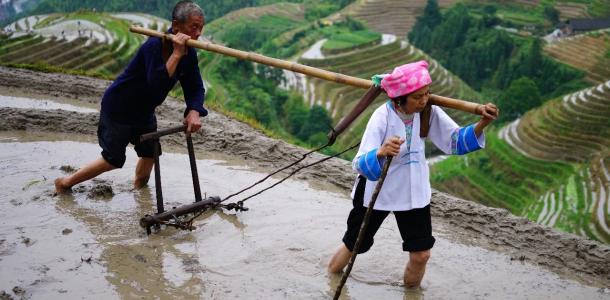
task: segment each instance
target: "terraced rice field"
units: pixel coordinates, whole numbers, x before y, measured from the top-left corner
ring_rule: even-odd
[[[7,64],[37,64],[41,63],[72,70],[82,70],[112,76],[117,75],[123,68],[145,38],[128,32],[129,24],[133,23],[157,30],[164,30],[169,26],[169,22],[160,18],[143,14],[110,14],[87,12],[70,14],[58,14],[26,17],[7,26],[3,29],[12,33],[9,39],[0,42],[0,62]]]
[[[300,22],[304,21],[304,8],[302,4],[286,3],[278,3],[269,5],[256,7],[249,7],[233,11],[220,18],[216,19],[205,27],[205,32],[206,36],[212,36],[216,39],[222,40],[222,35],[225,30],[236,23],[247,22],[258,22],[257,26],[268,25],[270,30],[278,30],[272,27],[282,26],[284,24],[278,24],[279,20],[284,20],[289,21]],[[263,17],[271,17],[274,19],[270,19],[269,24],[260,24]]]
[[[426,4],[427,0],[412,0],[408,1],[400,0],[360,0],[347,7],[344,13],[364,22],[373,30],[382,33],[394,34],[400,38],[404,39],[415,23],[417,17],[421,15]],[[454,0],[438,0],[439,7],[447,7],[457,1]]]
[[[596,86],[565,96],[561,99],[547,103],[541,108],[528,112],[523,118],[508,125],[500,131],[499,136],[522,155],[541,162],[563,162],[572,165],[575,171],[566,178],[559,186],[552,187],[542,194],[521,213],[541,223],[610,243],[610,205],[610,183],[610,118],[610,80]]]
[[[594,84],[598,84],[610,79],[610,58],[607,56],[610,50],[610,30],[606,30],[565,38],[553,43],[548,44],[543,48],[547,54],[561,62],[586,72],[586,79]]]
[[[560,12],[560,18],[564,19],[565,18],[589,18],[590,16],[587,10],[587,6],[583,3],[564,2],[566,3],[556,3],[554,7]]]

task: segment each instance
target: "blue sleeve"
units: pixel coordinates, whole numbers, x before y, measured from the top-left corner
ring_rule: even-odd
[[[483,148],[485,143],[485,138],[483,134],[478,138],[474,130],[475,125],[474,124],[467,127],[460,128],[453,133],[452,138],[452,154],[459,155],[463,155],[472,152],[476,151]]]
[[[152,90],[154,94],[161,94],[170,89],[170,79],[165,62],[163,60],[161,53],[161,40],[158,38],[149,38],[140,48],[137,55],[139,55],[143,58],[145,70],[147,86]]]
[[[180,80],[183,91],[186,104],[185,117],[189,110],[194,110],[198,111],[201,117],[207,116],[208,112],[203,106],[205,94],[205,88],[200,73],[196,51],[193,49],[189,49],[189,53],[187,57],[188,61],[185,64],[184,76]]]
[[[357,161],[356,167],[358,172],[369,180],[373,181],[377,181],[380,177],[382,172],[382,168],[381,167],[383,163],[382,161],[379,161],[376,155],[378,149],[376,148],[360,156]]]

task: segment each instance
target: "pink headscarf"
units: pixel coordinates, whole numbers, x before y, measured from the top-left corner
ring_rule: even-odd
[[[419,61],[403,65],[395,68],[392,73],[384,77],[381,82],[381,86],[387,93],[390,98],[394,98],[411,93],[423,87],[432,83],[430,75],[428,71],[428,64],[424,59]]]

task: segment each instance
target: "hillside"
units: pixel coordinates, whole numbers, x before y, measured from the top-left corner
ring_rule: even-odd
[[[599,84],[610,78],[610,30],[605,30],[563,38],[558,41],[547,44],[544,48],[545,53],[563,63],[586,72],[586,79],[593,84]]]
[[[12,34],[0,43],[0,61],[4,64],[18,65],[22,64],[50,66],[68,70],[79,71],[113,77],[121,71],[145,38],[128,32],[129,24],[137,24],[157,30],[163,30],[169,27],[169,21],[145,14],[114,13],[116,14],[97,13],[84,11],[79,13],[40,15],[23,18],[5,27],[3,30]]]
[[[417,17],[421,15],[426,4],[426,0],[403,1],[401,0],[359,0],[346,8],[343,13],[362,21],[375,31],[382,33],[392,34],[397,36],[402,39],[406,37],[407,33],[412,29]],[[438,4],[442,7],[448,7],[457,0],[440,0]]]
[[[486,151],[468,157],[447,159],[433,168],[433,181],[435,186],[444,191],[450,191],[466,198],[510,209],[515,214],[525,216],[534,221],[609,243],[610,239],[610,219],[609,194],[610,178],[608,158],[610,154],[610,100],[610,81],[548,102],[543,106],[529,112],[518,120],[502,128],[498,133],[499,139],[490,132]]]

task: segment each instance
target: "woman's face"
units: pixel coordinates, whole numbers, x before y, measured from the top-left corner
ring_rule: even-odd
[[[425,107],[429,99],[430,91],[429,85],[427,85],[413,92],[408,96],[405,104],[401,106],[401,110],[408,114],[417,113],[422,112]]]
[[[174,33],[182,33],[187,35],[191,37],[191,39],[197,40],[203,31],[204,21],[203,17],[197,14],[193,14],[184,22],[179,22],[175,20],[172,22],[172,26]]]

